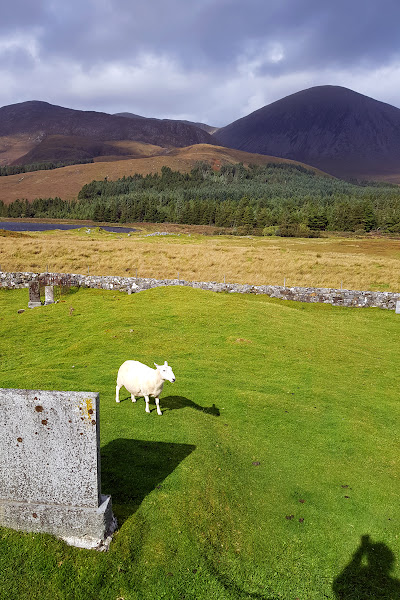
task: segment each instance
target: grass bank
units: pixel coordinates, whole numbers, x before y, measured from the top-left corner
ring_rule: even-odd
[[[28,302],[28,290],[0,291],[1,387],[100,391],[101,408],[102,492],[111,493],[120,528],[107,554],[73,548],[47,535],[33,535],[0,528],[0,598],[87,600],[199,600],[381,598],[397,598],[400,576],[399,561],[400,553],[398,498],[400,494],[399,468],[400,420],[398,408],[399,315],[376,309],[348,309],[271,300],[267,297],[219,294],[184,288],[159,288],[131,296],[96,290],[79,290],[59,304],[18,313]],[[115,379],[118,366],[129,357],[150,364],[169,360],[177,378],[175,385],[166,384],[161,400],[163,417],[145,413],[143,400],[133,405],[126,394],[120,405],[115,404]]]
[[[173,235],[148,237],[149,230],[130,235],[108,233],[95,228],[85,228],[67,232],[61,231],[21,234],[17,237],[0,235],[0,267],[5,271],[43,271],[83,273],[89,272],[95,275],[111,275],[152,277],[162,279],[179,277],[187,280],[222,281],[260,285],[283,285],[285,280],[287,286],[323,287],[387,291],[400,292],[400,240],[384,238],[339,238],[333,237],[316,239],[214,236],[204,236],[196,233],[196,228],[192,226],[190,234],[177,232]],[[165,230],[162,224],[159,231]]]

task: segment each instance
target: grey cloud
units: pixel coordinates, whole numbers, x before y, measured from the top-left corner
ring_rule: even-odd
[[[7,68],[13,72],[17,76],[26,71],[34,68],[35,62],[32,56],[28,50],[24,48],[20,47],[14,48],[8,48],[3,52],[1,57],[2,63],[7,65]]]
[[[11,2],[3,2],[1,6],[0,34],[12,34],[17,31],[34,28],[41,25],[47,19],[47,2],[44,0],[35,0],[33,3],[28,0],[14,0]]]
[[[400,16],[400,4],[392,0],[384,0],[379,3],[371,2],[355,2],[351,3],[340,0],[330,10],[320,11],[318,18],[305,46],[304,53],[309,65],[339,65],[349,67],[355,64],[368,63],[372,66],[399,56],[400,42],[398,23]]]
[[[147,0],[94,0],[61,2],[44,0],[34,3],[30,0],[16,0],[2,13],[1,30],[41,25],[42,29],[40,36],[41,52],[43,58],[50,54],[54,57],[70,57],[86,66],[100,63],[106,60],[132,62],[140,52],[169,54],[188,68],[208,66],[213,69],[228,69],[234,66],[238,57],[252,43],[280,42],[285,49],[285,59],[279,67],[283,70],[298,68],[303,61],[309,66],[340,64],[349,65],[361,60],[375,63],[399,54],[398,20],[400,16],[400,4],[395,0],[382,0],[378,3],[361,0],[338,0],[334,3],[320,0],[219,0]]]
[[[215,124],[224,124],[242,115],[246,107],[259,108],[259,102],[267,103],[311,85],[341,82],[324,80],[325,74],[340,73],[348,85],[353,80],[349,74],[388,65],[400,59],[400,37],[398,33],[400,6],[397,0],[382,0],[378,3],[360,0],[264,0],[91,0],[16,0],[2,7],[0,23],[1,67],[14,82],[12,87],[15,101],[35,97],[62,105],[113,112],[127,110],[148,116],[160,116],[190,113],[193,120],[203,120],[206,113]],[[13,47],[2,47],[1,41],[17,33],[22,39],[36,39],[37,61],[21,43]],[[110,82],[104,77],[102,89],[94,80],[112,64],[122,72]],[[153,68],[143,67],[142,54],[167,58]],[[274,47],[282,49],[282,60],[273,53]],[[130,77],[134,78],[131,85],[118,87]],[[11,97],[0,90],[0,100]],[[162,69],[171,74],[171,85]]]

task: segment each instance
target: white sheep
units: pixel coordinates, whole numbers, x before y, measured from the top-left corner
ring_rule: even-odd
[[[119,390],[123,385],[131,395],[132,402],[136,402],[136,396],[140,396],[144,397],[146,404],[145,412],[150,413],[149,402],[149,396],[154,397],[157,409],[157,415],[162,415],[159,404],[159,397],[163,388],[164,381],[175,382],[175,377],[171,367],[168,364],[166,360],[163,366],[155,364],[156,370],[144,364],[137,361],[129,360],[123,363],[119,369],[117,377],[116,394],[116,403],[120,402],[119,397]]]

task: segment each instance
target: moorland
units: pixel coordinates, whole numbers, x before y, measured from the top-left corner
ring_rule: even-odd
[[[0,177],[0,201],[7,205],[18,199],[32,201],[37,198],[52,198],[57,197],[68,201],[76,199],[83,186],[94,181],[111,181],[137,174],[144,175],[160,173],[163,167],[184,173],[190,172],[200,161],[211,165],[217,172],[222,165],[245,164],[263,165],[272,163],[299,164],[295,161],[284,160],[280,158],[249,153],[208,144],[198,144],[182,148],[165,148],[146,143],[124,141],[113,143],[129,155],[122,158],[121,155],[103,155],[86,164],[75,164],[55,169],[40,168],[22,173]],[[46,167],[48,161],[40,165]],[[308,166],[311,171],[318,171]],[[9,172],[12,172],[12,165]]]
[[[76,230],[29,233],[0,232],[0,266],[3,271],[66,272],[99,275],[111,275],[149,277],[160,279],[175,279],[178,275],[182,279],[194,281],[212,281],[269,285],[307,286],[399,292],[400,288],[400,252],[398,239],[352,235],[347,237],[333,236],[314,238],[285,238],[273,236],[237,236],[213,235],[216,228],[201,226],[136,223],[137,232],[130,233],[109,233],[89,222],[86,226]],[[170,235],[153,235],[158,232]]]
[[[83,186],[74,202],[56,198],[40,198],[30,202],[15,201],[8,204],[0,203],[0,215],[7,218],[27,218],[80,219],[88,225],[78,231],[17,234],[2,233],[0,247],[0,264],[4,270],[69,272],[150,277],[161,279],[180,277],[187,280],[220,281],[255,284],[290,285],[390,291],[400,290],[399,257],[400,202],[397,185],[344,182],[299,165],[280,162],[246,166],[242,164],[222,165],[217,171],[204,161],[185,173],[163,167],[159,173],[93,181]],[[133,226],[137,231],[130,234],[107,234],[99,225],[107,222],[122,223]],[[176,235],[148,237],[157,231]]]

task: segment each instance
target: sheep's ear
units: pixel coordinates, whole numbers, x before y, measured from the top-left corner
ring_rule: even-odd
[[[155,362],[154,364],[157,369],[158,367],[159,369],[160,365],[157,365]]]
[[[168,366],[168,364],[166,360],[164,363],[164,366]]]

